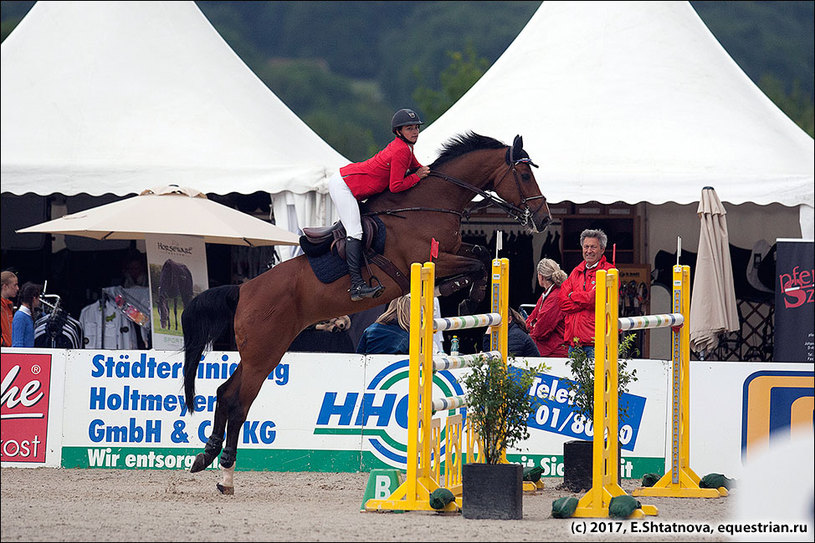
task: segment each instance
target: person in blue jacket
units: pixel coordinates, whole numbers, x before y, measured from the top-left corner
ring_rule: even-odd
[[[35,338],[34,329],[34,311],[39,307],[40,303],[39,297],[41,292],[40,286],[30,282],[26,282],[21,288],[18,297],[20,306],[14,315],[12,325],[12,347],[34,347]]]
[[[507,356],[519,358],[522,357],[540,357],[539,351],[534,341],[530,336],[523,317],[518,311],[510,307],[508,310],[508,335]],[[490,351],[490,334],[486,333],[483,339],[483,351]]]
[[[357,347],[357,354],[409,354],[410,301],[410,295],[408,294],[392,300],[386,310],[369,326],[363,332]]]

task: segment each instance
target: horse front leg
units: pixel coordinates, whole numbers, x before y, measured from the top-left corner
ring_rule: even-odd
[[[459,305],[459,314],[472,314],[480,302],[484,299],[487,289],[489,256],[486,249],[477,245],[464,244],[457,254],[441,253],[436,263],[436,276],[443,278],[439,281],[438,290],[440,295],[445,296],[469,287],[470,291],[468,297]]]
[[[178,330],[178,320],[177,303],[178,299],[176,296],[174,299],[174,306],[175,326],[175,330]]]

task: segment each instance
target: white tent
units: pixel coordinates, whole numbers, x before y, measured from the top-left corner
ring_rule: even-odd
[[[534,173],[550,202],[637,202],[687,204],[698,201],[703,186],[714,186],[721,199],[732,204],[777,204],[798,208],[803,237],[813,237],[813,139],[791,121],[756,87],[715,39],[688,2],[544,2],[520,34],[482,78],[442,116],[423,131],[416,146],[417,157],[426,164],[450,136],[469,129],[508,142],[520,133],[532,158],[542,167]]]
[[[35,6],[2,44],[2,104],[0,145],[2,160],[2,191],[18,195],[33,191],[37,194],[133,194],[159,184],[178,184],[214,194],[268,192],[274,196],[277,225],[295,232],[298,225],[289,225],[295,206],[302,219],[298,226],[325,224],[325,212],[328,175],[348,161],[322,140],[261,82],[224,41],[193,2],[40,2]]]

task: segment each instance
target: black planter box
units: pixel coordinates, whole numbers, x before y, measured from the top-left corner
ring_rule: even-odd
[[[593,441],[577,440],[564,442],[563,448],[564,468],[563,488],[576,493],[591,490],[593,481]],[[620,457],[621,448],[618,442],[618,461]],[[620,472],[618,466],[618,483],[621,482]]]
[[[519,464],[512,463],[506,464],[467,463],[462,466],[462,514],[464,518],[480,519],[518,520],[523,518],[523,467]]]

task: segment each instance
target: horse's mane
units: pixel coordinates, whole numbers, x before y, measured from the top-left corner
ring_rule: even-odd
[[[453,137],[443,144],[441,153],[437,158],[430,166],[431,169],[435,169],[439,166],[455,158],[471,152],[483,149],[498,149],[507,147],[505,144],[493,138],[477,134],[471,131],[469,131],[464,134]]]

